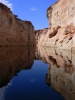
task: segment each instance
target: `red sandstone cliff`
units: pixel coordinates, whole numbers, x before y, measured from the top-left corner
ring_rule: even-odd
[[[24,21],[18,18],[17,17],[17,16],[12,13],[9,8],[1,3],[0,4],[0,46],[6,46],[21,45],[34,45],[35,43],[35,35],[34,28],[31,22],[29,21]]]
[[[51,6],[47,9],[47,19],[48,17],[50,28],[49,26],[48,32],[47,32],[45,37],[42,38],[44,39],[39,39],[42,41],[38,41],[38,45],[44,46],[55,47],[60,49],[75,50],[75,0],[58,0],[58,2],[57,2]]]

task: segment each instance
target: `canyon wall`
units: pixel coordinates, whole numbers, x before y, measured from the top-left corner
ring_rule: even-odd
[[[43,42],[47,32],[48,32],[48,28],[43,28],[45,29],[35,30],[35,36],[36,44],[38,45],[42,42]]]
[[[63,0],[58,0],[58,1],[47,9],[47,16],[49,24],[50,25],[47,34],[46,32],[46,36],[41,40],[40,38],[41,41],[39,42],[38,40],[39,44],[40,45],[42,46],[53,47],[61,49],[74,50],[75,50],[75,13],[74,15],[75,11],[75,1],[73,0],[65,0],[67,1]]]
[[[48,63],[48,71],[45,78],[46,80],[47,85],[54,90],[60,93],[65,99],[66,100],[75,100],[75,51],[60,50],[51,48],[47,47],[49,48],[41,47],[39,46],[37,51],[36,58],[37,59],[38,59],[46,63]]]
[[[0,4],[0,46],[12,46],[16,45],[14,46],[23,45],[34,45],[35,43],[35,35],[34,28],[31,22],[29,21],[24,21],[16,17],[18,17],[18,16],[13,14],[8,7],[4,5],[1,3]]]
[[[58,26],[58,25],[61,26],[68,25],[72,23],[75,25],[75,13],[74,15],[75,11],[75,4],[74,0],[58,0],[58,1],[47,9],[47,16],[49,20],[49,24],[51,28],[54,28]]]

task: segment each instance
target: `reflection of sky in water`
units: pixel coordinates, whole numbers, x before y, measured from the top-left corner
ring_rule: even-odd
[[[53,90],[49,87],[47,86],[46,81],[46,74],[48,71],[48,64],[46,64],[41,61],[36,60],[33,65],[31,69],[29,70],[22,70],[19,74],[18,72],[18,76],[13,77],[11,81],[12,81],[12,86],[10,81],[9,85],[10,84],[8,88],[7,87],[4,95],[5,97],[5,100],[50,100],[51,97],[53,99],[51,100],[56,100],[56,98],[59,99],[63,100],[62,96],[58,93]]]
[[[35,79],[31,79],[30,82],[35,82]]]
[[[0,100],[5,100],[4,95],[6,89],[6,85],[5,87],[0,88]]]
[[[11,80],[10,83],[6,84],[8,85],[1,88],[0,89],[0,100],[5,100],[5,96],[4,95],[7,88],[11,85],[12,85]]]

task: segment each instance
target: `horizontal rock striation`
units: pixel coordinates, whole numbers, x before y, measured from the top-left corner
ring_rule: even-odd
[[[39,39],[41,40],[39,44],[40,45],[42,46],[53,47],[61,49],[74,50],[75,50],[75,1],[73,0],[58,0],[58,1],[47,9],[47,16],[49,23],[50,27],[48,28],[48,32],[47,32],[45,37],[43,39]]]
[[[14,15],[10,10],[8,7],[1,3],[0,4],[0,46],[12,46],[16,45],[14,46],[21,45],[34,45],[35,43],[35,35],[34,28],[31,22],[29,21],[24,21],[18,18],[17,19],[17,15]]]

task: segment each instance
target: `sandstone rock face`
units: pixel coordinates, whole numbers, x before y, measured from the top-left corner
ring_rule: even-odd
[[[49,64],[48,71],[48,73],[46,75],[46,82],[50,88],[52,88],[56,91],[60,93],[65,99],[66,100],[75,100],[75,51],[60,50],[47,47],[46,48],[44,47],[40,47],[39,45],[37,53],[39,55],[35,57],[37,58],[35,59],[39,59]]]
[[[17,16],[12,13],[9,8],[4,5],[1,3],[0,4],[0,46],[7,46],[22,45],[34,45],[35,43],[35,35],[34,28],[31,22],[27,21],[19,20],[21,19],[17,18]]]
[[[45,29],[35,30],[35,35],[36,45],[41,45],[44,40],[44,39],[46,36],[47,30],[48,32],[48,28],[43,28]]]
[[[51,25],[51,28],[57,27],[59,24],[59,26],[70,25],[68,24],[73,23],[75,26],[75,13],[74,15],[75,11],[75,0],[58,0],[58,2],[57,2],[51,6],[47,9],[47,16],[49,20],[49,24]]]
[[[57,2],[51,6],[47,9],[47,15],[49,22],[50,28],[49,26],[48,31],[45,36],[46,37],[42,37],[44,38],[39,40],[41,40],[41,44],[39,41],[39,45],[49,47],[54,47],[59,49],[74,50],[75,50],[75,13],[74,15],[75,11],[75,1],[73,0],[58,0],[58,2]]]
[[[49,30],[47,34],[48,34],[48,35],[47,39],[46,37],[44,43],[43,45],[47,46],[54,47],[61,49],[72,50],[74,50],[75,47],[74,46],[75,43],[74,40],[75,29],[74,25],[71,24],[67,26],[64,26],[58,29],[56,27],[53,31]],[[55,36],[51,37],[50,37],[52,34]],[[54,35],[53,32],[54,33],[56,34]]]

